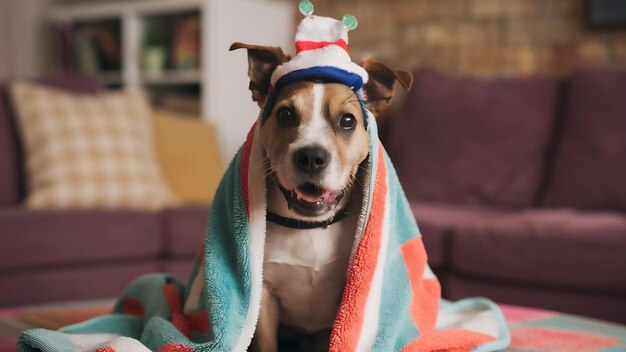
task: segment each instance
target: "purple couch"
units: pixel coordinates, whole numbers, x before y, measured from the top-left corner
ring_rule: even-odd
[[[453,300],[474,295],[487,296],[499,302],[559,310],[626,323],[626,70],[587,68],[578,70],[566,81],[546,79],[509,79],[487,80],[447,76],[428,70],[416,71],[414,87],[401,110],[385,127],[384,140],[421,228],[431,264],[441,279],[445,296]]]
[[[626,323],[626,190],[626,73],[618,70],[581,70],[566,82],[550,80],[480,80],[448,77],[426,70],[417,72],[415,85],[400,115],[392,119],[384,139],[421,227],[431,265],[442,281],[445,296],[454,300],[471,295],[485,295],[500,302],[555,309]],[[194,255],[202,241],[208,208],[171,209],[156,213],[125,211],[34,211],[23,209],[24,181],[18,136],[5,85],[0,84],[0,289],[0,306],[74,299],[117,296],[130,280],[145,272],[169,271],[185,279]],[[99,88],[92,80],[68,77],[43,82],[76,92],[93,92]]]
[[[5,306],[69,300],[118,296],[126,285],[134,278],[144,273],[163,271],[170,272],[186,280],[195,254],[202,243],[208,214],[208,208],[184,208],[170,209],[159,212],[142,212],[125,210],[105,211],[94,210],[38,211],[25,209],[21,204],[25,191],[23,165],[15,117],[9,100],[7,84],[0,84],[0,306]],[[92,93],[98,91],[98,84],[90,79],[78,77],[66,77],[47,80],[42,83],[79,93]]]

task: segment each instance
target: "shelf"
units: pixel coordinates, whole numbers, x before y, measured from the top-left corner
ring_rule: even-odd
[[[178,104],[172,96],[190,97],[196,101],[179,103],[207,121],[214,121],[219,128],[224,160],[230,159],[244,139],[246,131],[238,126],[251,124],[258,113],[258,106],[251,101],[247,86],[250,80],[245,76],[246,56],[243,51],[232,53],[227,50],[229,43],[240,41],[286,47],[293,45],[293,21],[294,5],[292,1],[277,0],[82,0],[50,5],[49,18],[58,42],[60,67],[64,72],[83,71],[97,77],[108,89],[145,90],[152,103],[166,105]],[[197,23],[184,23],[187,16],[197,16]],[[160,54],[145,49],[163,47],[166,53]],[[102,60],[103,57],[119,58],[119,64],[114,60]],[[153,32],[150,27],[156,23],[157,32]],[[79,45],[81,61],[76,59]],[[160,32],[165,32],[164,39],[159,39]],[[178,48],[172,43],[183,43]]]
[[[174,1],[168,0],[154,0],[150,1],[116,2],[90,3],[71,5],[59,6],[52,8],[50,17],[53,21],[60,22],[101,19],[120,18],[126,15],[130,14],[142,16],[156,14],[165,14],[178,11],[199,10],[204,4],[205,0],[178,0]]]
[[[182,70],[178,71],[174,70],[172,71],[165,71],[160,74],[143,74],[141,77],[141,83],[148,85],[180,85],[201,84],[201,70]],[[94,75],[100,83],[107,85],[120,85],[124,84],[121,72],[113,72],[101,72]]]
[[[153,85],[173,85],[196,84],[201,84],[201,70],[173,70],[171,71],[165,71],[159,74],[143,74],[141,79],[144,84]]]
[[[122,76],[121,72],[118,72],[112,71],[110,72],[101,72],[94,75],[97,79],[97,80],[106,85],[121,85],[123,82]]]

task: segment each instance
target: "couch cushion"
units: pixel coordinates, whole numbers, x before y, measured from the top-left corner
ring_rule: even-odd
[[[176,277],[182,281],[186,282],[190,279],[192,272],[193,266],[195,262],[194,257],[188,257],[184,258],[170,259],[162,260],[160,263],[161,271],[166,272]]]
[[[488,297],[497,302],[532,307],[555,310],[562,312],[588,316],[619,323],[626,324],[626,301],[623,296],[612,294],[605,295],[583,290],[573,290],[569,288],[558,289],[522,284],[514,284],[489,280],[480,280],[476,278],[452,274],[445,277],[442,283],[447,289],[447,299],[458,300],[469,297],[478,296]],[[580,327],[585,330],[591,329],[588,322]]]
[[[155,258],[162,252],[163,238],[159,213],[121,211],[37,211],[14,208],[4,208],[0,212],[0,270],[23,269],[33,267],[41,267],[59,264],[75,265],[102,261],[134,259],[151,257]]]
[[[427,220],[424,220],[419,223],[419,227],[426,250],[429,265],[434,268],[442,268],[447,267],[448,261],[449,236],[450,234],[448,230],[444,227],[438,226]],[[420,217],[416,215],[416,219],[424,219],[424,217]]]
[[[159,263],[153,259],[137,261],[112,261],[104,263],[93,263],[51,268],[40,268],[36,270],[23,270],[8,272],[0,272],[0,306],[11,306],[90,299],[118,297],[132,281],[143,274],[157,272],[160,268]]]
[[[510,282],[525,283],[537,286],[579,289],[594,292],[619,292],[626,295],[626,217],[619,213],[599,213],[565,210],[532,210],[513,212],[468,211],[472,220],[457,217],[458,209],[447,210],[449,222],[455,226],[450,240],[451,270],[462,274]]]
[[[561,143],[558,149],[551,179],[551,185],[547,192],[545,204],[549,206],[563,206],[592,209],[626,210],[626,69],[582,69],[574,73]]]
[[[182,258],[195,256],[204,242],[204,237],[206,230],[209,212],[209,208],[205,207],[182,207],[168,209],[163,212],[165,227],[165,231],[166,253],[167,257]]]
[[[19,145],[13,111],[9,103],[8,88],[5,83],[0,82],[0,205],[5,204],[15,204],[20,200],[23,190],[22,177],[22,166],[20,158],[21,149]],[[90,78],[78,76],[64,76],[39,81],[43,84],[74,92],[83,92],[90,93],[97,92],[99,88],[98,82]]]
[[[558,85],[557,81],[537,79],[531,80],[514,79],[484,80],[450,77],[428,70],[421,70],[416,73],[414,86],[407,99],[403,112],[392,121],[386,143],[408,197],[414,199],[472,204],[492,204],[521,207],[530,205],[535,199],[544,163],[544,155],[553,123]]]
[[[451,228],[448,224],[441,220],[438,213],[430,211],[429,207],[420,202],[411,202],[411,207],[419,227],[427,253],[429,265],[433,267],[443,267],[447,266],[448,262],[449,239]]]
[[[447,267],[450,263],[450,240],[454,230],[458,228],[463,228],[469,226],[477,221],[479,217],[489,217],[502,211],[488,208],[475,208],[463,206],[457,207],[439,203],[412,201],[411,207],[421,232],[428,256],[428,261],[431,266],[436,267]]]

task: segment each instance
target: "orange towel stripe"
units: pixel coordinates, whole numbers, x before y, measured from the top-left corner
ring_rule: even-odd
[[[438,311],[438,306],[440,294],[440,286],[437,279],[423,279],[424,271],[426,267],[427,257],[421,236],[413,239],[405,243],[401,246],[401,252],[406,265],[413,295],[413,301],[411,307],[411,313],[414,322],[419,329],[421,333],[432,330],[434,330]]]
[[[348,274],[347,281],[342,300],[332,331],[329,351],[344,352],[356,350],[361,332],[367,299],[376,267],[381,243],[382,227],[383,218],[385,213],[385,200],[387,192],[387,175],[382,145],[379,145],[377,173],[374,183],[371,214],[353,261],[351,268]]]
[[[401,252],[407,268],[413,296],[411,307],[411,312],[413,320],[420,332],[420,337],[414,340],[402,349],[403,352],[461,352],[468,351],[480,345],[495,340],[492,336],[465,330],[456,330],[436,331],[435,328],[438,311],[438,306],[440,294],[440,286],[438,280],[434,278],[423,279],[427,261],[427,257],[421,236],[417,237],[401,245]]]

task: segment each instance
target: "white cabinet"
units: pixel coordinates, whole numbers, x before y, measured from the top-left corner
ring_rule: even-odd
[[[120,64],[114,69],[95,73],[103,82],[126,89],[144,89],[150,92],[160,92],[165,89],[193,91],[199,97],[201,118],[212,123],[218,128],[223,160],[229,160],[241,145],[250,126],[257,117],[259,109],[252,101],[248,90],[247,59],[245,51],[228,52],[231,42],[239,41],[256,44],[280,46],[289,53],[293,46],[295,2],[289,1],[265,0],[133,0],[74,4],[54,7],[52,11],[52,19],[58,26],[81,25],[103,21],[119,26]],[[180,15],[183,14],[197,14],[200,24],[199,47],[200,52],[198,65],[194,68],[178,69],[167,68],[156,74],[147,72],[143,68],[147,24],[154,18]]]

